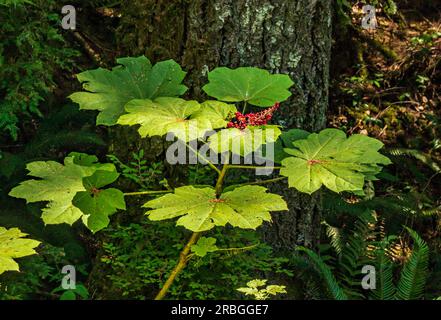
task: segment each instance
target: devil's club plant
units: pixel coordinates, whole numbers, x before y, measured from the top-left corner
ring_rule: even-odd
[[[34,240],[24,238],[28,235],[15,228],[7,229],[3,227],[0,227],[0,275],[6,271],[19,271],[19,266],[14,259],[23,257],[35,254],[37,252],[34,250],[41,242]]]
[[[46,224],[73,223],[80,220],[94,233],[108,226],[110,216],[119,209],[125,210],[124,196],[158,196],[143,205],[150,220],[158,221],[177,218],[176,224],[193,232],[181,253],[177,264],[155,299],[162,299],[191,256],[203,256],[218,249],[214,239],[200,236],[213,228],[229,225],[239,228],[256,229],[265,221],[271,222],[271,212],[288,211],[286,203],[280,195],[269,193],[265,187],[249,183],[223,188],[228,171],[236,169],[260,169],[269,167],[239,164],[233,160],[274,145],[274,162],[280,163],[279,167],[272,166],[271,170],[280,170],[280,177],[263,180],[261,184],[288,179],[288,186],[310,195],[323,185],[334,192],[363,193],[364,181],[375,179],[375,175],[391,161],[378,152],[383,145],[380,141],[361,135],[346,136],[344,132],[334,129],[327,129],[315,134],[297,128],[282,133],[280,126],[268,123],[283,101],[291,95],[289,90],[293,83],[287,75],[272,75],[264,70],[250,67],[233,69],[218,67],[208,74],[209,83],[202,88],[206,94],[217,99],[201,102],[179,98],[187,89],[181,82],[186,74],[172,59],[152,65],[146,57],[142,56],[137,58],[123,58],[116,60],[120,64],[111,70],[99,69],[83,72],[77,76],[86,91],[71,94],[70,98],[83,109],[99,111],[97,125],[124,125],[137,126],[141,138],[173,134],[217,173],[217,182],[212,186],[184,186],[169,190],[156,190],[124,193],[116,188],[102,188],[114,182],[119,176],[114,165],[99,163],[97,157],[76,153],[69,154],[62,164],[53,161],[28,163],[29,174],[37,179],[24,181],[10,192],[11,196],[25,199],[29,202],[48,201],[41,217]],[[206,147],[210,155],[204,154],[193,148],[195,142]],[[248,105],[265,108],[259,112],[244,113]]]

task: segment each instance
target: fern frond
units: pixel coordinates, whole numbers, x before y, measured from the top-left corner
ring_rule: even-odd
[[[368,245],[368,241],[373,235],[372,225],[370,224],[372,217],[372,213],[368,216],[360,216],[355,222],[352,233],[348,237],[346,243],[342,249],[341,258],[339,262],[341,266],[347,269],[351,276],[353,276],[360,273],[361,268],[359,268],[364,262],[366,256],[366,252]]]
[[[326,285],[323,280],[321,276],[313,264],[313,262],[306,255],[301,255],[296,252],[296,253],[290,256],[289,261],[290,265],[294,268],[295,272],[295,277],[301,280],[304,284],[304,299],[309,300],[320,300],[327,299],[328,295]]]
[[[336,252],[339,257],[340,257],[344,246],[344,236],[342,231],[340,228],[334,227],[325,222],[323,223],[326,227],[326,232],[327,236],[330,238],[330,243],[332,247]]]
[[[359,215],[353,226],[351,234],[348,235],[342,250],[338,265],[339,277],[348,295],[354,298],[364,298],[364,293],[360,293],[360,284],[362,276],[361,272],[363,265],[367,264],[370,259],[368,254],[369,242],[375,238],[375,226],[376,220],[372,211],[365,211],[363,214]]]
[[[428,209],[423,210],[421,211],[424,216],[434,216],[440,214],[441,214],[441,205],[439,206]]]
[[[401,272],[400,279],[398,283],[396,298],[400,300],[413,300],[421,298],[422,296],[428,275],[429,249],[425,241],[413,230],[407,227],[405,227],[413,239],[414,242],[412,254],[405,264]]]
[[[324,280],[327,286],[329,292],[334,299],[339,300],[348,300],[348,298],[344,291],[340,286],[333,274],[329,266],[324,263],[320,257],[313,251],[304,247],[301,246],[297,247],[297,251],[302,251],[306,253],[312,261]]]
[[[307,281],[305,285],[305,296],[307,300],[321,300],[322,298],[322,288],[316,283],[311,281]]]
[[[378,210],[382,210],[384,214],[391,215],[395,215],[397,214],[409,216],[415,216],[426,217],[435,215],[441,212],[441,206],[437,206],[428,196],[423,193],[420,193],[413,190],[413,191],[406,193],[401,193],[391,196],[374,198],[365,204]]]
[[[374,262],[376,273],[376,288],[372,292],[370,296],[371,299],[380,300],[392,300],[394,297],[396,292],[396,288],[393,282],[393,265],[392,261],[388,255],[387,249],[390,243],[396,237],[388,237],[379,242],[375,251],[375,258]]]
[[[430,155],[418,150],[413,149],[399,148],[394,148],[386,150],[386,153],[396,157],[410,156],[418,160],[430,168],[435,172],[441,172],[441,168],[439,164],[434,161]]]
[[[364,202],[350,203],[346,202],[340,195],[335,194],[325,193],[323,203],[325,212],[332,215],[344,213],[350,215],[357,217],[364,214],[369,209]]]

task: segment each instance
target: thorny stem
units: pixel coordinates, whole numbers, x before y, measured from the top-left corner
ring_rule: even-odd
[[[222,191],[222,187],[225,176],[227,171],[229,167],[228,163],[224,164],[221,171],[217,181],[216,184],[215,188],[216,196],[219,197]]]
[[[161,289],[154,299],[157,300],[162,300],[166,295],[169,289],[177,277],[187,264],[187,263],[192,256],[191,252],[191,248],[198,240],[202,233],[200,232],[194,232],[180,254],[179,260]],[[229,165],[229,156],[226,162],[220,171],[216,166],[206,159],[207,163],[219,174],[215,187],[216,196],[217,198],[221,195],[224,182],[228,169],[233,168],[253,169],[258,168],[264,169],[265,168],[279,169],[282,167],[273,167],[251,166]],[[259,184],[268,183],[278,181],[286,178],[286,176],[272,179],[242,184],[240,185]],[[171,191],[146,191],[142,192],[127,193],[124,195],[152,194],[155,193],[162,193],[173,192]],[[188,145],[187,145],[191,150],[204,158],[202,155]]]
[[[257,247],[260,243],[259,243],[248,246],[241,247],[223,248],[218,249],[215,251],[244,251],[253,249]]]
[[[197,155],[206,161],[209,166],[219,174],[222,172],[211,162],[204,156],[198,152],[198,151],[193,148],[188,144],[187,143],[187,147]]]
[[[179,274],[185,267],[188,261],[191,256],[191,248],[197,241],[201,235],[201,232],[194,232],[182,251],[181,251],[177,265],[174,268],[168,278],[159,292],[155,298],[155,300],[162,300],[165,296],[176,278]],[[219,173],[215,188],[217,197],[222,193],[222,187],[225,176],[228,169],[228,159],[227,163],[223,165],[222,169]]]
[[[251,250],[259,246],[260,242],[252,245],[241,247],[222,248],[220,248],[216,249],[216,252],[227,251],[227,252],[244,251]],[[189,259],[194,256],[194,253],[191,253],[188,257]]]
[[[170,275],[159,292],[155,298],[155,300],[162,300],[167,293],[170,287],[176,278],[179,273],[184,269],[188,261],[188,256],[191,250],[192,245],[196,243],[200,236],[200,233],[194,232],[186,245],[180,254],[178,263],[174,268]]]

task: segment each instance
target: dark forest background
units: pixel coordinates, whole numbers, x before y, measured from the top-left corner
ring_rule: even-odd
[[[58,299],[62,265],[76,265],[82,287],[76,298],[107,299],[151,299],[161,285],[165,275],[174,265],[187,233],[175,227],[173,222],[155,223],[147,221],[140,210],[134,209],[114,215],[109,229],[93,235],[80,224],[45,226],[40,218],[41,205],[25,205],[24,201],[8,197],[7,192],[26,177],[25,163],[37,160],[62,159],[72,151],[95,154],[116,164],[123,176],[120,184],[127,190],[153,189],[171,176],[173,185],[188,182],[201,184],[213,178],[203,166],[175,171],[157,157],[164,150],[161,141],[152,139],[141,142],[131,129],[95,127],[96,112],[80,110],[66,96],[82,89],[75,76],[78,72],[99,67],[112,68],[117,57],[145,55],[153,62],[174,58],[187,70],[198,72],[198,55],[206,57],[212,54],[198,47],[191,54],[182,55],[178,40],[184,37],[179,18],[183,8],[191,7],[190,1],[98,1],[0,0],[0,226],[18,227],[43,243],[37,255],[21,259],[21,272],[2,275],[0,299]],[[366,251],[375,239],[397,235],[389,254],[393,257],[395,278],[409,257],[414,242],[402,225],[414,229],[429,246],[429,260],[426,284],[420,298],[435,299],[441,296],[441,65],[441,2],[434,0],[354,1],[332,0],[332,39],[329,87],[329,104],[322,122],[327,127],[340,128],[349,134],[362,133],[385,142],[385,152],[394,163],[381,172],[380,180],[367,184],[365,197],[346,196],[343,200],[323,191],[322,225],[317,242],[310,246],[324,258],[322,262],[337,266],[331,259],[340,259],[329,250],[340,241],[356,251]],[[330,280],[309,266],[309,260],[287,248],[274,246],[266,234],[228,229],[217,234],[218,244],[237,249],[218,253],[193,261],[170,291],[170,299],[236,299],[244,297],[237,289],[253,279],[262,278],[288,287],[288,294],[280,297],[292,299],[319,299],[329,297],[327,291],[333,290]],[[361,29],[362,5],[368,2],[377,6],[378,28],[370,31]],[[63,30],[60,25],[64,3],[77,7],[77,30]],[[345,270],[334,267],[335,277],[340,285],[354,291]],[[199,79],[191,76],[184,81],[190,88],[188,95],[202,96],[196,91]],[[310,118],[302,125],[308,129],[322,126],[320,115]],[[358,265],[358,255],[352,253],[342,259]],[[130,199],[129,206],[140,207],[141,199]],[[365,212],[374,213],[377,218],[373,223]],[[232,55],[231,65],[243,64]]]

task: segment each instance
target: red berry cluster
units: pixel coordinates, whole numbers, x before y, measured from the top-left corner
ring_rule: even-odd
[[[266,125],[272,118],[273,114],[279,107],[280,103],[276,103],[271,107],[266,109],[260,112],[254,113],[243,114],[240,112],[235,112],[235,119],[231,120],[227,125],[227,128],[237,128],[241,130],[245,129],[248,126],[257,126]]]

